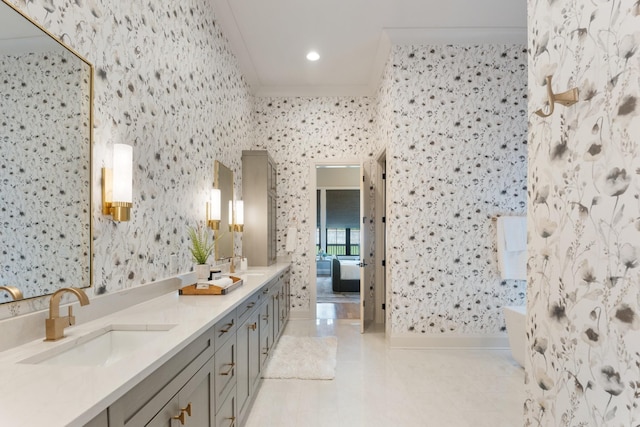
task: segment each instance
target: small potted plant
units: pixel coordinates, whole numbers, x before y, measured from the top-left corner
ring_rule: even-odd
[[[195,264],[194,269],[197,275],[198,279],[209,279],[210,267],[207,261],[213,250],[215,243],[215,239],[210,238],[208,230],[200,225],[197,228],[189,227],[188,231],[191,242],[190,250]]]

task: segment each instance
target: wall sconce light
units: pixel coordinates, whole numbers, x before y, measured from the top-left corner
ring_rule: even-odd
[[[219,230],[219,228],[221,217],[221,193],[220,189],[211,189],[210,198],[209,202],[207,204],[207,224],[211,229],[215,231]]]
[[[113,169],[106,168],[102,168],[102,210],[104,215],[111,215],[114,221],[129,221],[132,204],[132,173],[133,167],[132,150],[132,146],[124,144],[114,144],[113,159]]]
[[[234,202],[229,200],[229,214],[230,222],[229,229],[230,231],[243,232],[244,217],[243,200],[238,200]],[[235,204],[235,209],[233,208]]]

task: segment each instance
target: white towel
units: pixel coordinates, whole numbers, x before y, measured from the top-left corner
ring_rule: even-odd
[[[295,249],[297,245],[296,246],[297,238],[297,228],[293,227],[289,227],[287,230],[286,243],[285,247],[287,252],[293,252]]]
[[[498,266],[502,279],[526,280],[527,272],[526,230],[526,217],[499,217],[497,223],[497,248]],[[505,218],[517,218],[524,223],[525,243],[524,250],[516,251],[507,250],[506,242],[507,238],[504,222]],[[513,247],[518,247],[514,245]]]
[[[214,280],[212,280],[208,282],[210,285],[214,285],[219,287],[221,288],[225,288],[233,284],[233,280],[231,278],[227,277],[222,277],[222,278]]]
[[[505,246],[505,250],[511,252],[517,252],[526,250],[527,248],[526,217],[516,216],[507,216],[498,218],[498,226],[502,225],[504,234]]]

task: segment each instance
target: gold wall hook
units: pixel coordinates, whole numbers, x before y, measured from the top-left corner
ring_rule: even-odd
[[[566,107],[575,104],[578,100],[579,92],[577,88],[574,88],[564,92],[558,94],[554,94],[552,87],[552,75],[546,76],[546,82],[549,105],[549,110],[546,114],[541,108],[535,112],[538,116],[545,118],[553,114],[554,110],[555,103],[558,103]]]

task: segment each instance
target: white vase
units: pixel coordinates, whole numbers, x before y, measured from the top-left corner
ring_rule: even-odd
[[[194,266],[194,270],[197,276],[198,280],[208,280],[209,278],[210,272],[210,268],[209,264],[197,264]]]

